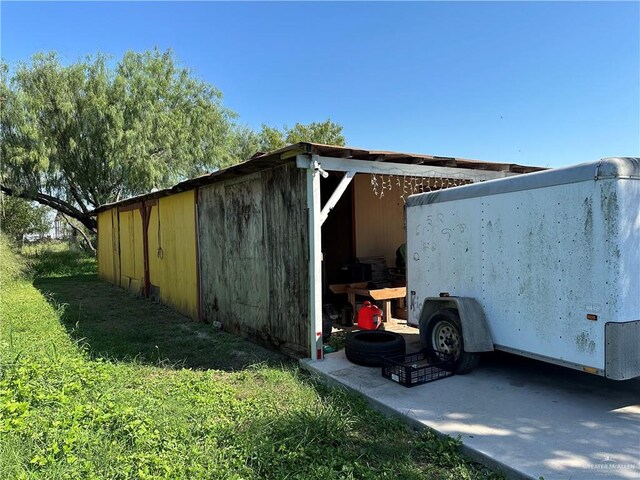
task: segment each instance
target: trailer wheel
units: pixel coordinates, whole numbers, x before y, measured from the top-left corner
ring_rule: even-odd
[[[431,361],[441,361],[442,359],[437,352],[441,352],[452,358],[450,367],[455,373],[462,374],[468,373],[476,367],[479,361],[480,353],[465,352],[463,339],[461,322],[457,311],[453,309],[443,309],[434,313],[428,320],[425,334],[420,336],[424,347],[430,352]]]
[[[382,366],[381,358],[386,356],[389,357],[403,355],[405,354],[406,346],[405,339],[400,334],[392,332],[377,330],[365,330],[351,332],[346,338],[345,349],[345,354],[348,360],[356,364],[366,366]]]

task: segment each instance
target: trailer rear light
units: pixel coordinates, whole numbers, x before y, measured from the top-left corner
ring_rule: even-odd
[[[583,367],[583,371],[589,373],[593,374],[597,374],[598,370],[598,369],[591,367]]]
[[[587,314],[586,317],[588,320],[597,321],[598,317],[597,315],[593,314]]]

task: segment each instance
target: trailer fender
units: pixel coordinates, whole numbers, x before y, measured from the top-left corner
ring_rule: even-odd
[[[439,310],[447,308],[451,308],[457,310],[462,326],[462,332],[464,344],[464,350],[467,352],[485,352],[494,350],[494,346],[488,324],[481,305],[474,299],[469,297],[428,297],[424,302],[420,316],[419,329],[421,333],[426,331],[428,321],[433,314]]]

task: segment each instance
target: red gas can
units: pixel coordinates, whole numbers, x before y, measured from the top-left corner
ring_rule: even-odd
[[[362,329],[369,330],[373,330],[378,328],[382,323],[382,312],[376,305],[372,305],[370,301],[365,301],[361,309],[359,310],[358,315],[357,326]]]

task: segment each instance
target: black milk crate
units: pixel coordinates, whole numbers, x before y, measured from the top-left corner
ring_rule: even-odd
[[[441,360],[433,363],[429,361],[429,356],[426,351],[422,351],[413,354],[391,357],[382,357],[382,376],[398,383],[406,387],[411,387],[433,381],[453,375],[452,360],[448,355],[441,352],[436,352],[436,356]]]

